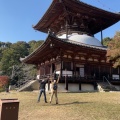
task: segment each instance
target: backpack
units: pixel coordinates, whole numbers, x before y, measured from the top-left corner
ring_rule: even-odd
[[[53,90],[57,90],[57,83],[54,83],[53,86]]]

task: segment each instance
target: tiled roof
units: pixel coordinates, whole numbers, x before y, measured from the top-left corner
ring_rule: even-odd
[[[104,47],[99,46],[95,46],[87,44],[85,44],[78,42],[70,40],[57,38],[56,36],[52,35],[48,35],[48,36],[43,44],[42,44],[35,50],[30,54],[24,58],[20,58],[20,60],[24,62],[25,61],[31,59],[35,54],[40,53],[38,52],[42,49],[40,48],[44,48],[43,47],[49,38],[53,40],[54,41],[55,40],[59,42],[63,42],[63,44],[66,43],[70,45],[71,43],[71,45],[75,45],[83,47],[91,48],[104,51],[107,51],[107,47],[103,46]]]

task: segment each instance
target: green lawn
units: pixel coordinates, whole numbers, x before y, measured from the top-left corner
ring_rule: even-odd
[[[42,95],[41,102],[39,103],[37,103],[38,92],[15,92],[11,91],[13,92],[7,93],[4,92],[0,93],[0,98],[18,98],[20,102],[19,109],[19,120],[120,120],[120,92],[113,92],[93,93],[58,93],[59,103],[58,105],[55,104],[55,100],[53,97],[53,101],[52,104],[48,103],[44,103],[43,97]],[[48,102],[49,100],[50,94],[47,94]]]

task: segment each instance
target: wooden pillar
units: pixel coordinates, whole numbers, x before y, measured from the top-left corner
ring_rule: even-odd
[[[101,29],[101,43],[103,46],[103,34]]]
[[[94,90],[97,90],[97,83],[96,82],[92,83],[94,84]]]
[[[81,82],[79,82],[79,89],[81,92]]]
[[[75,58],[73,54],[72,64],[73,70],[73,75],[74,77],[76,73],[75,72],[75,65],[74,58]]]
[[[100,66],[99,64],[99,81],[100,79],[101,71]]]
[[[63,64],[62,59],[61,57],[61,62],[60,73],[60,77],[62,77],[62,68]]]
[[[44,66],[44,77],[46,74],[45,63]]]
[[[48,80],[48,92],[50,89],[50,80]]]
[[[119,78],[120,80],[120,67],[118,67],[118,72]]]
[[[66,90],[68,90],[68,80],[66,78]]]
[[[62,76],[62,72],[63,60],[62,53],[62,49],[60,47],[59,49],[60,61],[60,79]]]
[[[65,76],[65,89],[68,90],[68,83],[67,76]]]
[[[76,63],[74,61],[73,65],[73,69],[75,77],[76,77]]]
[[[51,62],[50,73],[51,78],[52,76],[52,64]]]
[[[66,39],[68,39],[68,26],[67,17],[66,20]]]
[[[41,75],[40,65],[38,69],[39,69],[39,75]]]
[[[112,67],[110,65],[110,77],[112,77]]]
[[[119,66],[118,68],[118,75],[119,73]]]

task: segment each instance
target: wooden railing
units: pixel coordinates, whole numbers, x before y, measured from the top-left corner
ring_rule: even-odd
[[[69,83],[73,83],[86,82],[91,82],[98,81],[95,77],[87,76],[83,77],[76,75],[78,76],[73,75],[72,77],[71,74],[66,74],[68,75],[62,74],[62,76],[60,78],[59,82],[61,83],[65,83],[66,79]],[[58,75],[56,74],[48,74],[44,75],[40,75],[40,79],[45,79],[43,78],[51,77],[53,80],[54,78],[57,79],[58,77]]]
[[[112,85],[109,81],[104,75],[103,77],[103,82],[107,82],[111,87]]]

